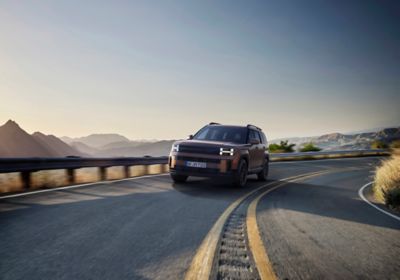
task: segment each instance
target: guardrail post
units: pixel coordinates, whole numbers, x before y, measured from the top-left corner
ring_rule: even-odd
[[[29,189],[31,186],[31,172],[29,171],[24,171],[20,173],[21,178],[23,185],[24,189]]]
[[[149,169],[150,171],[149,165],[145,164],[147,165],[144,165],[144,175],[148,175],[149,173]]]
[[[131,176],[130,171],[130,166],[124,166],[124,172],[125,178],[127,178],[131,177],[130,174]]]
[[[67,174],[67,180],[68,184],[74,184],[75,182],[75,169],[68,169],[66,170]]]
[[[99,170],[100,176],[100,180],[102,181],[106,180],[106,167],[100,167]]]

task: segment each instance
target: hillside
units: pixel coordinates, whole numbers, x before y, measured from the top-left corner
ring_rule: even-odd
[[[79,142],[91,147],[95,148],[99,148],[106,145],[111,143],[122,142],[129,142],[130,140],[122,135],[109,133],[107,134],[92,134],[87,136],[75,138],[64,136],[60,138],[62,140],[68,144],[70,144],[74,142]]]
[[[296,144],[296,148],[300,147],[302,144],[312,142],[317,146],[325,150],[348,150],[369,149],[373,141],[378,140],[388,143],[392,141],[400,138],[400,127],[395,128],[387,128],[374,132],[368,132],[352,134],[332,133],[319,136],[309,137],[297,137],[281,139],[276,139],[269,142],[272,143],[278,143],[282,140],[287,140],[291,143]]]
[[[34,138],[40,143],[49,151],[50,151],[52,156],[62,157],[70,155],[83,155],[83,153],[81,153],[58,138],[52,135],[46,135],[40,132],[36,132],[32,134],[33,139]]]
[[[39,132],[36,132],[32,135],[29,134],[20,127],[16,122],[9,120],[2,126],[0,126],[0,157],[52,157],[77,156],[82,156],[84,155],[68,145],[56,137],[51,135],[45,135]]]
[[[132,144],[118,147],[113,147],[100,150],[95,156],[107,157],[120,156],[165,156],[169,154],[172,145],[175,140],[165,140],[161,141],[153,142],[148,142],[142,143],[132,142]]]

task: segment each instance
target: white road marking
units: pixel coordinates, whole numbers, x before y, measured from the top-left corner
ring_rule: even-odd
[[[297,163],[303,164],[304,163],[312,163],[312,162],[316,163],[328,161],[333,161],[346,160],[351,161],[351,160],[370,159],[375,159],[373,158],[381,159],[379,158],[384,156],[366,156],[362,157],[357,157],[331,158],[316,159],[306,160],[293,160],[271,161],[268,163],[276,165],[277,164]]]
[[[100,181],[89,183],[74,185],[66,186],[62,187],[58,187],[51,189],[40,190],[23,193],[14,194],[0,197],[0,200],[3,199],[18,197],[36,194],[41,193],[50,192],[69,189],[73,189],[81,187],[94,185],[99,184],[112,184],[118,182],[134,180],[145,178],[164,176],[168,175],[170,173],[164,173],[162,174],[148,175],[122,179],[107,181]]]
[[[378,210],[379,211],[399,221],[400,221],[400,217],[399,217],[384,210],[372,203],[367,199],[366,198],[363,194],[364,189],[373,183],[374,182],[369,182],[360,188],[358,192],[359,196],[367,203],[371,206]]]

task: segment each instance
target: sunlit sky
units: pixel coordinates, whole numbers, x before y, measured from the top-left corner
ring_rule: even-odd
[[[400,126],[400,1],[140,1],[8,1],[0,0],[0,123],[13,119],[29,132],[39,131],[60,136],[81,136],[93,133],[120,133],[132,139],[178,139],[191,134],[210,121],[232,124],[255,124],[263,128],[269,138],[315,135],[332,132],[346,132],[385,126]]]

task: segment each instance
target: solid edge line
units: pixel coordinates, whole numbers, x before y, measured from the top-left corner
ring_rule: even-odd
[[[258,226],[256,216],[256,212],[257,206],[259,202],[264,196],[273,191],[287,184],[295,182],[301,180],[305,180],[313,177],[322,175],[326,173],[330,173],[332,171],[321,171],[312,174],[304,175],[299,178],[296,178],[286,182],[283,182],[265,191],[260,194],[252,201],[248,207],[246,219],[247,235],[249,243],[250,250],[253,256],[256,267],[258,271],[259,275],[262,280],[276,280],[278,276],[276,276],[262,240]]]
[[[374,183],[372,182],[370,182],[364,185],[359,189],[358,194],[360,197],[362,199],[368,204],[379,211],[399,221],[400,221],[400,217],[399,217],[384,210],[377,206],[371,202],[364,196],[363,192],[365,188]]]
[[[257,205],[262,196],[267,193],[289,182],[285,182],[274,187],[263,193],[251,202],[248,208],[246,220],[247,234],[250,250],[254,259],[254,261],[260,277],[263,280],[270,279],[268,280],[273,280],[277,279],[275,274],[271,263],[267,254],[263,243],[261,239],[256,219],[256,211]]]
[[[51,192],[69,189],[73,189],[81,187],[90,186],[98,184],[111,184],[124,181],[128,181],[146,178],[164,176],[169,175],[166,173],[161,173],[163,174],[159,174],[140,176],[134,177],[114,180],[100,181],[82,184],[66,186],[62,187],[58,187],[50,189],[40,190],[23,193],[14,194],[10,195],[2,196],[1,195],[0,200],[10,198],[20,197],[42,193]]]
[[[185,275],[185,280],[191,280],[195,279],[200,280],[209,280],[213,266],[214,257],[217,249],[218,243],[222,230],[227,219],[236,208],[242,202],[253,194],[262,189],[271,185],[279,183],[275,181],[263,185],[246,194],[239,198],[230,205],[220,216],[206,236],[197,250],[193,258],[190,266]],[[301,178],[314,173],[310,173],[306,174],[303,174],[280,179],[281,180],[292,180],[297,178]]]

